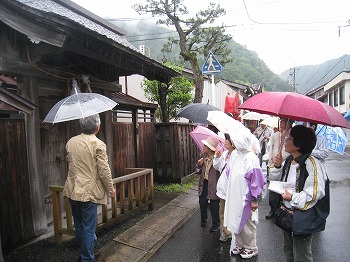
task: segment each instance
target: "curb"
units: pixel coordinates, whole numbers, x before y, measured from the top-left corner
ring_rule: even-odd
[[[110,243],[101,249],[100,248],[101,255],[100,259],[109,262],[115,261],[136,262],[143,262],[148,260],[177,230],[185,224],[188,220],[199,208],[197,189],[191,189],[186,192],[181,194],[164,206],[154,212],[124,232],[120,234]]]

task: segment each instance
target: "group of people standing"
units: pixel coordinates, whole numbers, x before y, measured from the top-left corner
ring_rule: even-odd
[[[268,179],[290,182],[294,185],[293,190],[284,192],[271,207],[271,211],[267,218],[273,218],[280,203],[291,212],[298,210],[305,211],[315,207],[327,196],[327,176],[324,164],[324,160],[328,155],[326,143],[322,137],[316,138],[315,131],[316,125],[311,123],[292,127],[293,122],[288,119],[280,119],[279,130],[273,133],[262,125],[255,139],[247,128],[239,128],[233,131],[229,130],[225,135],[224,151],[218,150],[218,141],[209,136],[203,143],[203,154],[196,165],[200,175],[198,191],[201,216],[201,226],[206,228],[208,221],[207,209],[209,200],[212,224],[210,228],[211,233],[220,230],[220,241],[226,241],[231,238],[230,255],[239,255],[243,258],[250,258],[259,254],[256,239],[258,216],[258,199]],[[96,137],[100,127],[100,119],[98,114],[80,120],[82,133],[70,139],[66,146],[68,165],[68,174],[63,193],[71,202],[77,241],[80,249],[79,256],[79,261],[98,261],[98,253],[94,251],[94,244],[96,240],[95,232],[97,220],[97,204],[107,204],[107,195],[115,196],[116,192],[113,184],[111,172],[108,162],[106,144]],[[325,221],[314,223],[315,215],[311,215],[306,221],[293,221],[293,223],[317,224],[308,234],[301,235],[294,232],[284,231],[284,240],[283,249],[287,262],[302,261],[312,261],[312,233],[322,231],[325,225]],[[264,152],[258,152],[256,143],[257,139],[261,143],[265,143],[265,149],[268,155],[268,164],[269,176],[265,177],[261,168]],[[321,209],[321,217],[326,218],[329,212],[329,203],[325,203]]]
[[[199,189],[199,199],[201,214],[201,226],[206,227],[208,218],[207,214],[208,200],[210,204],[210,210],[212,219],[211,232],[220,230],[220,241],[225,241],[232,237],[230,251],[230,255],[239,255],[243,258],[250,258],[258,254],[258,248],[256,242],[256,228],[258,220],[258,200],[266,183],[270,180],[286,181],[295,185],[292,191],[286,191],[278,198],[278,203],[291,210],[306,210],[315,206],[318,201],[326,195],[326,186],[327,176],[323,160],[328,156],[328,150],[324,138],[316,136],[315,132],[316,124],[306,123],[292,127],[294,121],[282,117],[279,122],[279,127],[275,132],[269,127],[262,125],[253,133],[260,142],[261,150],[259,154],[254,153],[252,147],[252,140],[250,133],[243,129],[238,131],[225,133],[224,151],[218,149],[218,141],[210,137],[202,141],[204,145],[204,152],[196,167],[200,170]],[[292,232],[284,231],[284,239],[283,248],[285,256],[287,262],[302,261],[312,261],[312,233],[305,235],[298,235]],[[271,210],[266,219],[274,218],[277,203],[271,204]],[[267,175],[266,178],[261,168],[264,154],[267,162]],[[314,232],[323,231],[324,224],[313,231]],[[315,218],[310,216],[309,220]]]
[[[239,255],[243,258],[250,258],[258,254],[258,249],[256,241],[256,233],[258,198],[266,181],[257,156],[253,151],[253,147],[251,143],[251,134],[246,128],[233,133],[225,133],[225,151],[217,150],[218,145],[218,141],[210,137],[202,141],[204,146],[202,158],[197,162],[197,170],[200,170],[199,189],[199,199],[201,214],[201,226],[205,227],[207,223],[207,211],[208,199],[210,202],[210,209],[212,220],[212,225],[210,229],[212,232],[220,230],[220,241],[225,241],[232,237],[230,252],[233,254]],[[209,186],[205,189],[205,185]]]

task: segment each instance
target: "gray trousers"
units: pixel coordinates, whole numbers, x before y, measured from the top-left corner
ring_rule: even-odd
[[[311,262],[313,261],[312,252],[312,235],[306,236],[295,236],[290,232],[284,231],[284,243],[283,248],[285,257],[287,262]]]

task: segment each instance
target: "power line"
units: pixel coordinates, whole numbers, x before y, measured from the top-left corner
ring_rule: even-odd
[[[341,59],[330,69],[327,73],[314,84],[306,93],[313,89],[319,82],[323,79],[337,66],[345,57],[345,55],[343,55]]]
[[[302,25],[319,24],[337,23],[341,22],[340,21],[326,22],[295,22],[291,23],[279,22],[260,22],[256,21],[250,17],[247,6],[246,5],[245,0],[243,0],[244,5],[248,19],[251,21],[256,24],[265,25]]]

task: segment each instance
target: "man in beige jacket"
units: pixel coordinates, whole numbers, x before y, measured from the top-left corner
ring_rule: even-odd
[[[112,177],[108,161],[105,143],[96,137],[100,127],[100,119],[98,114],[80,119],[82,134],[76,136],[70,139],[66,145],[67,157],[69,166],[67,179],[64,188],[63,195],[70,199],[72,207],[74,223],[76,234],[76,239],[80,248],[80,261],[97,261],[93,251],[96,238],[95,232],[97,220],[97,208],[98,204],[107,204],[107,194],[109,193],[114,198],[116,190],[113,185]]]

